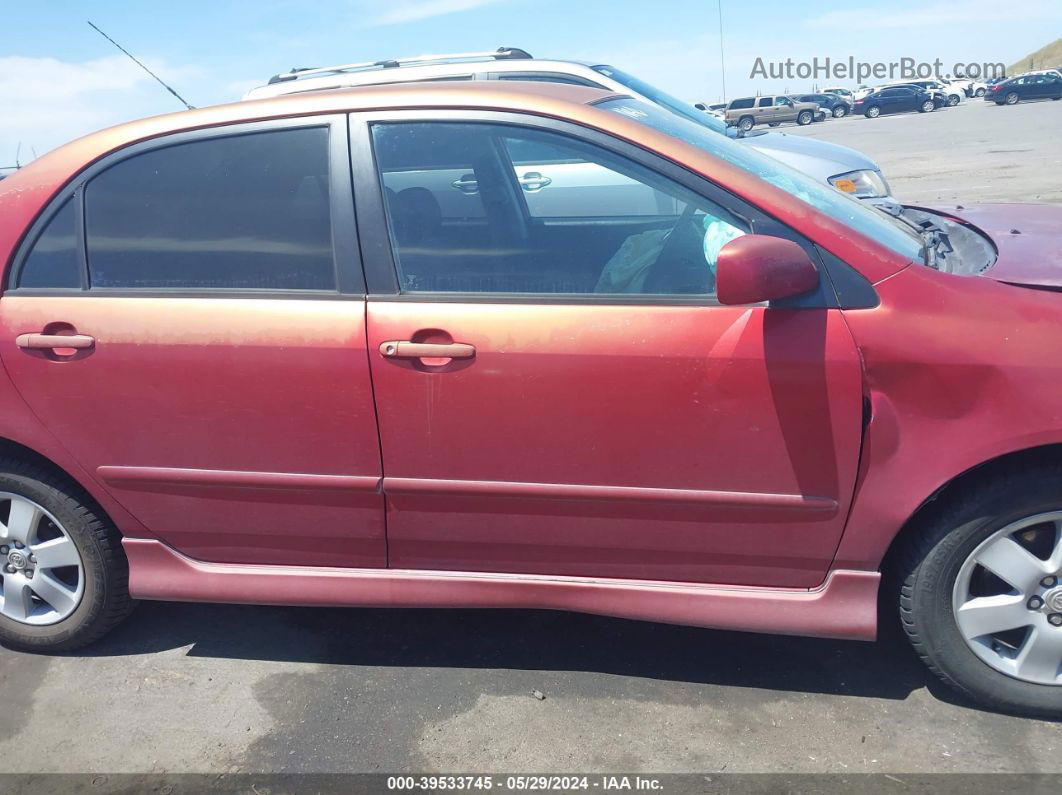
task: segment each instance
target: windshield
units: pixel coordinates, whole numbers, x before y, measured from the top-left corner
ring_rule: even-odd
[[[925,261],[924,240],[910,226],[877,210],[866,207],[860,200],[851,197],[747,146],[723,136],[709,134],[704,125],[690,123],[684,114],[669,113],[650,103],[631,98],[618,98],[599,103],[599,107],[624,115],[706,151],[755,175],[893,250],[902,256],[912,260]]]
[[[683,101],[637,78],[611,66],[603,65],[591,67],[599,73],[615,80],[645,98],[693,122],[709,129],[723,136],[727,136],[727,125],[717,118],[699,110],[689,103]]]

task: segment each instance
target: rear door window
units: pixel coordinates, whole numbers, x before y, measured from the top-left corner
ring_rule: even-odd
[[[34,244],[20,271],[16,287],[25,288],[71,288],[76,289],[81,287],[81,275],[76,238],[76,223],[73,199],[67,199],[46,225]]]
[[[85,189],[85,224],[90,283],[92,287],[133,289],[148,288],[305,290],[335,290],[336,283],[330,210],[328,127],[305,127],[196,140],[155,149],[121,160],[89,181]]]

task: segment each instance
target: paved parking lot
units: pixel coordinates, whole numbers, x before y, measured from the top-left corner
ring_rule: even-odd
[[[985,201],[1062,203],[1062,101],[1038,101],[1003,107],[973,98],[953,108],[942,108],[929,114],[907,113],[868,119],[858,116],[834,119],[804,127],[788,125],[778,131],[811,136],[857,149],[874,158],[883,169],[897,197],[907,203],[944,204]]]
[[[895,636],[874,644],[736,634],[549,612],[324,610],[145,603],[124,627],[88,651],[59,658],[0,652],[0,769],[10,772],[522,771],[783,772],[1062,772],[1062,731],[1060,725],[987,713],[961,703],[936,682]],[[902,199],[920,202],[995,200],[1062,201],[1058,133],[1062,128],[1062,102],[998,108],[978,102],[926,116],[836,120],[794,131],[852,145],[878,158]]]

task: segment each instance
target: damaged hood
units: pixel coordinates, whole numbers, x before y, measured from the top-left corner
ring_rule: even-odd
[[[998,254],[996,262],[980,274],[1001,281],[1015,284],[1062,289],[1062,206],[1042,204],[981,204],[933,208],[938,212],[974,226],[990,237],[997,248]]]

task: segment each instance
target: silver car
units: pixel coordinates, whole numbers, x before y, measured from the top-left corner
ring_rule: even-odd
[[[752,147],[857,198],[898,211],[899,206],[877,164],[862,153],[836,144],[783,133],[756,131],[745,134],[728,127],[723,121],[612,66],[579,61],[538,59],[518,48],[501,48],[497,51],[434,55],[297,70],[275,75],[266,85],[250,90],[243,99],[251,100],[316,90],[407,82],[443,80],[506,80],[539,81],[589,86],[634,96],[661,106],[719,134],[738,139]]]

